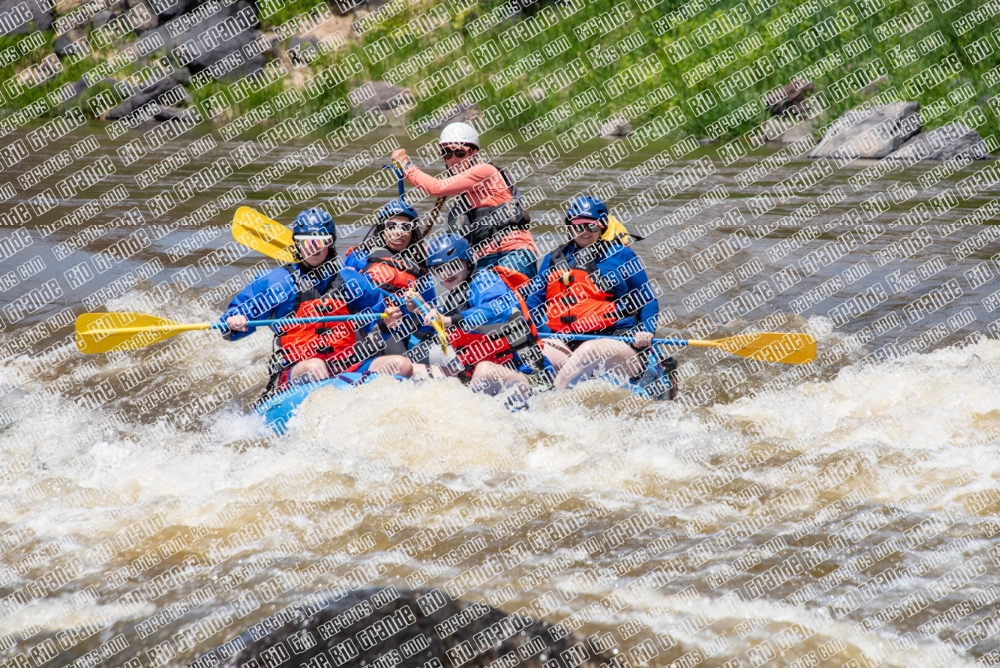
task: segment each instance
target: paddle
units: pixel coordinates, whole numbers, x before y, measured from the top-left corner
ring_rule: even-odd
[[[403,172],[394,164],[390,165],[383,165],[381,169],[392,169],[397,177],[398,195],[400,200],[404,200],[405,196],[403,177]]]
[[[128,312],[111,312],[107,313],[85,313],[76,319],[76,342],[78,350],[86,354],[104,353],[114,350],[137,350],[174,336],[183,332],[213,329],[222,330],[228,329],[224,323],[181,323],[142,313]],[[387,317],[383,314],[361,314],[307,318],[291,318],[248,321],[247,327],[307,325],[349,321],[368,321]]]
[[[639,236],[629,232],[621,222],[617,220],[613,214],[609,214],[608,227],[602,235],[601,239],[607,241],[618,241],[623,245],[628,246],[634,241],[636,242],[641,241],[646,237]]]
[[[244,205],[236,211],[232,224],[233,237],[236,241],[249,248],[257,251],[286,264],[294,262],[298,260],[292,251],[294,244],[292,231],[283,225],[267,217],[250,207]]]
[[[758,333],[756,334],[743,334],[716,340],[654,339],[652,343],[676,346],[719,348],[732,354],[757,361],[790,364],[808,364],[816,358],[816,341],[811,335],[796,333]],[[540,334],[539,337],[567,340],[615,340],[631,342],[633,337],[624,337],[578,334]]]

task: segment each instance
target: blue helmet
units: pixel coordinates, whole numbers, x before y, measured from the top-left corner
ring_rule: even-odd
[[[390,218],[397,215],[403,215],[409,217],[412,221],[417,221],[419,217],[416,210],[402,199],[397,199],[391,201],[380,209],[377,214],[377,219],[379,223],[383,223]]]
[[[294,220],[293,236],[331,236],[336,240],[336,232],[333,218],[329,213],[319,208],[310,208],[299,213]]]
[[[574,199],[571,203],[566,212],[565,221],[567,224],[572,220],[578,218],[585,218],[595,220],[607,225],[609,222],[609,211],[607,205],[602,201],[591,196],[581,196]]]
[[[470,264],[474,263],[470,245],[467,240],[451,233],[446,233],[431,240],[428,245],[426,263],[428,267],[440,266],[457,259],[465,261]]]

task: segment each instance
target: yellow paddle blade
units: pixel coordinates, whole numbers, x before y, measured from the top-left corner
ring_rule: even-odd
[[[816,341],[811,335],[798,333],[757,333],[739,335],[713,341],[690,341],[689,345],[705,347],[717,347],[735,355],[763,362],[793,364],[806,364],[814,361],[817,353]]]
[[[431,324],[437,333],[439,342],[441,346],[442,352],[444,355],[448,355],[448,343],[447,334],[443,323],[438,320],[433,320]]]
[[[631,244],[631,237],[623,224],[612,215],[609,215],[609,223],[604,233],[602,234],[601,239],[607,241],[617,241],[623,245],[627,246]]]
[[[291,230],[277,222],[267,217],[250,207],[245,206],[239,208],[234,216],[232,227],[233,236],[236,241],[247,247],[262,253],[283,263],[291,263],[297,261],[291,250],[294,242]]]
[[[209,329],[210,323],[183,324],[146,314],[131,312],[111,312],[107,313],[85,313],[76,319],[76,344],[78,349],[85,354],[103,353],[118,350],[137,350],[174,336],[182,332]]]

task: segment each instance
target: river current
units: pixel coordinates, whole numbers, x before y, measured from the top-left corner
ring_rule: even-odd
[[[775,168],[769,147],[726,165],[713,148],[679,142],[647,146],[616,165],[552,194],[549,178],[572,163],[574,155],[531,170],[518,184],[531,200],[536,235],[548,250],[562,239],[557,214],[570,194],[586,187],[608,198],[614,212],[669,173],[711,165],[710,173],[626,223],[646,238],[633,246],[661,288],[662,334],[714,338],[746,330],[810,332],[819,341],[819,359],[807,367],[757,364],[697,349],[680,350],[682,401],[653,404],[599,381],[534,399],[530,410],[509,413],[499,400],[472,394],[454,380],[413,385],[380,379],[353,392],[320,391],[311,396],[285,436],[275,437],[247,410],[262,388],[271,341],[265,331],[233,344],[210,332],[194,332],[130,354],[81,356],[72,344],[72,320],[83,311],[133,310],[185,322],[212,321],[253,273],[274,263],[238,250],[227,228],[235,207],[225,198],[240,183],[245,202],[268,211],[283,196],[289,209],[274,214],[287,224],[302,201],[333,198],[367,177],[379,185],[338,220],[340,253],[365,235],[354,224],[396,193],[392,180],[380,180],[382,155],[336,184],[319,177],[389,135],[374,136],[256,192],[247,183],[252,174],[309,144],[291,141],[154,220],[146,201],[235,150],[240,142],[221,143],[145,189],[133,176],[192,144],[187,137],[125,168],[104,129],[93,125],[23,160],[25,171],[94,134],[116,173],[28,223],[3,229],[4,321],[0,391],[0,655],[12,665],[181,666],[307,595],[366,584],[432,588],[571,627],[636,665],[775,666],[957,666],[1000,663],[996,612],[1000,607],[1000,390],[1000,346],[996,316],[997,243],[989,225],[951,225],[998,195],[995,185],[942,211],[939,195],[987,163],[974,163],[924,189],[931,166],[920,164],[856,191],[849,179],[873,163],[848,165],[763,213],[751,198],[814,163],[797,157]],[[86,223],[52,229],[52,223],[122,186]],[[507,151],[497,161],[533,165],[529,143]],[[771,171],[751,186],[739,187],[746,169],[768,163]],[[653,174],[631,171],[659,155]],[[847,302],[860,294],[874,300],[868,309]],[[884,210],[872,212],[870,198],[880,192]],[[800,271],[774,276],[793,263]]]

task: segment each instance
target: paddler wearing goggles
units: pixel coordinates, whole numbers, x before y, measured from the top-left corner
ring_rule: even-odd
[[[635,381],[642,377],[646,366],[645,352],[651,344],[657,323],[658,303],[644,270],[634,271],[639,264],[636,254],[626,245],[601,239],[610,221],[608,206],[595,197],[583,196],[572,200],[564,219],[571,239],[568,243],[544,257],[525,301],[541,333],[625,335],[634,337],[632,344],[614,340],[562,341],[546,337],[542,345],[546,358],[558,372],[553,382],[555,389],[565,389],[578,381],[604,371]]]
[[[531,393],[532,384],[545,384],[546,367],[535,329],[528,316],[527,306],[511,286],[524,279],[504,267],[478,268],[468,241],[450,232],[430,240],[426,263],[446,292],[438,298],[436,305],[425,304],[413,291],[406,292],[407,308],[414,313],[420,313],[426,327],[438,322],[447,329],[447,342],[453,358],[439,361],[438,365],[446,375],[456,375],[472,389],[492,396],[509,389],[514,389],[512,400],[522,403]],[[530,382],[530,375],[537,383]]]
[[[248,320],[317,317],[354,314],[387,314],[384,319],[373,319],[369,322],[338,322],[319,325],[298,325],[275,328],[276,343],[270,366],[272,373],[265,395],[273,394],[296,384],[321,380],[346,371],[368,371],[410,377],[413,366],[405,356],[385,354],[385,339],[391,336],[389,330],[398,326],[404,315],[398,305],[386,303],[380,290],[364,275],[351,268],[339,269],[335,250],[336,231],[332,217],[323,209],[313,208],[301,212],[295,219],[293,235],[298,261],[260,274],[234,297],[222,317],[229,330],[224,336],[232,342],[252,333],[254,329],[247,326]]]
[[[403,307],[402,291],[411,288],[417,289],[425,301],[432,302],[434,298],[433,282],[428,274],[419,226],[419,218],[416,210],[402,199],[396,199],[383,206],[376,214],[377,222],[363,242],[347,251],[343,266],[354,269],[366,275],[382,292],[387,304],[392,303]],[[411,319],[407,326],[399,329],[400,336],[387,341],[388,351],[393,354],[406,354],[410,341],[409,334],[417,330],[417,323]]]

